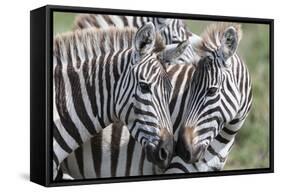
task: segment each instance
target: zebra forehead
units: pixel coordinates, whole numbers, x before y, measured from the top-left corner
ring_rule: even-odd
[[[196,48],[200,56],[201,55],[205,55],[206,52],[211,51],[217,50],[221,45],[221,40],[223,37],[224,33],[227,28],[232,27],[236,30],[238,36],[238,40],[239,42],[242,37],[242,34],[241,25],[237,23],[219,22],[218,22],[208,26],[201,35],[202,40],[201,41],[201,42],[197,44],[195,48]]]

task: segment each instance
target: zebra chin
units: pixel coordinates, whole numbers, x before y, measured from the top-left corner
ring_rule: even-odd
[[[165,129],[163,129],[162,134],[159,141],[155,142],[147,142],[144,147],[147,159],[149,161],[158,167],[159,169],[164,170],[168,167],[172,159],[174,151],[174,143],[173,136],[169,134],[167,130]]]

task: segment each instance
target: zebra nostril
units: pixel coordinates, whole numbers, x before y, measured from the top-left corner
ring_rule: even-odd
[[[185,159],[188,163],[191,159],[191,152],[188,150],[186,150],[184,155],[185,157]]]
[[[159,156],[160,160],[164,161],[165,160],[166,160],[168,156],[168,152],[165,148],[161,148],[159,151]]]

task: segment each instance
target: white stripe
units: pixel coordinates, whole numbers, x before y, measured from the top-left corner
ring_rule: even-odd
[[[109,26],[107,22],[105,20],[103,16],[104,15],[96,15],[96,19],[100,27],[100,28],[105,29],[109,28]]]
[[[122,129],[121,137],[120,142],[119,149],[118,164],[117,168],[116,175],[121,176],[125,176],[126,167],[127,153],[128,143],[130,136],[130,134],[127,128],[123,126]]]
[[[115,27],[120,28],[124,27],[124,25],[122,19],[121,20],[120,16],[113,15],[111,16],[112,22],[117,26]]]
[[[56,98],[55,93],[56,95],[55,89],[55,85],[53,85],[53,121],[56,126],[58,129],[59,133],[62,137],[64,141],[66,141],[67,144],[71,149],[75,149],[78,145],[78,143],[73,139],[71,135],[69,135],[65,128],[63,126],[60,119],[57,109],[56,102]],[[56,59],[54,59],[54,65],[56,68]]]
[[[111,165],[111,143],[112,127],[106,127],[108,128],[104,128],[102,132],[102,145],[101,143],[102,148],[101,171],[101,177],[111,177],[111,170],[109,165]]]
[[[131,27],[136,27],[134,26],[133,25],[133,16],[126,16],[126,17],[128,21],[128,25]]]
[[[141,144],[140,146],[139,143],[136,143],[136,144],[133,151],[132,162],[130,172],[130,176],[135,176],[139,175],[139,171],[138,173],[139,169],[140,162],[142,150]]]
[[[69,170],[70,174],[69,172],[70,176],[71,176],[76,179],[83,179],[79,169],[77,161],[75,156],[73,152],[67,159],[67,162],[69,166]]]
[[[65,86],[65,92],[66,104],[67,112],[68,112],[70,117],[78,131],[82,139],[82,141],[84,141],[88,140],[91,136],[90,134],[83,124],[80,120],[76,112],[76,110],[73,103],[72,93],[71,86],[69,80],[69,78],[67,72],[67,66],[68,64],[65,58],[66,57],[62,57],[61,62],[62,60],[62,75],[64,80]],[[64,52],[66,51],[64,46],[62,46],[62,52]],[[67,54],[63,55],[63,56],[67,56],[65,55]]]
[[[92,156],[96,154],[92,154],[91,140],[90,142],[90,140],[84,144],[83,145],[83,156],[84,168],[84,172],[85,178],[96,178],[96,175],[95,170],[93,164],[93,160]]]
[[[67,152],[65,152],[57,142],[54,138],[53,140],[53,148],[54,152],[56,155],[58,159],[59,163],[61,163],[65,158],[66,157],[69,155]]]

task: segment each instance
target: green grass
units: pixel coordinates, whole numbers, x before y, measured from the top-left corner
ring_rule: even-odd
[[[235,144],[230,154],[225,167],[225,170],[258,168],[264,168],[269,167],[269,26],[258,24],[242,24],[243,37],[239,45],[238,53],[245,61],[249,69],[252,78],[253,98],[253,105],[249,115],[237,136]],[[54,18],[54,35],[63,32],[71,30],[75,16],[73,13],[55,13]],[[187,24],[190,29],[193,32],[199,35],[210,22],[204,21],[187,20]]]

